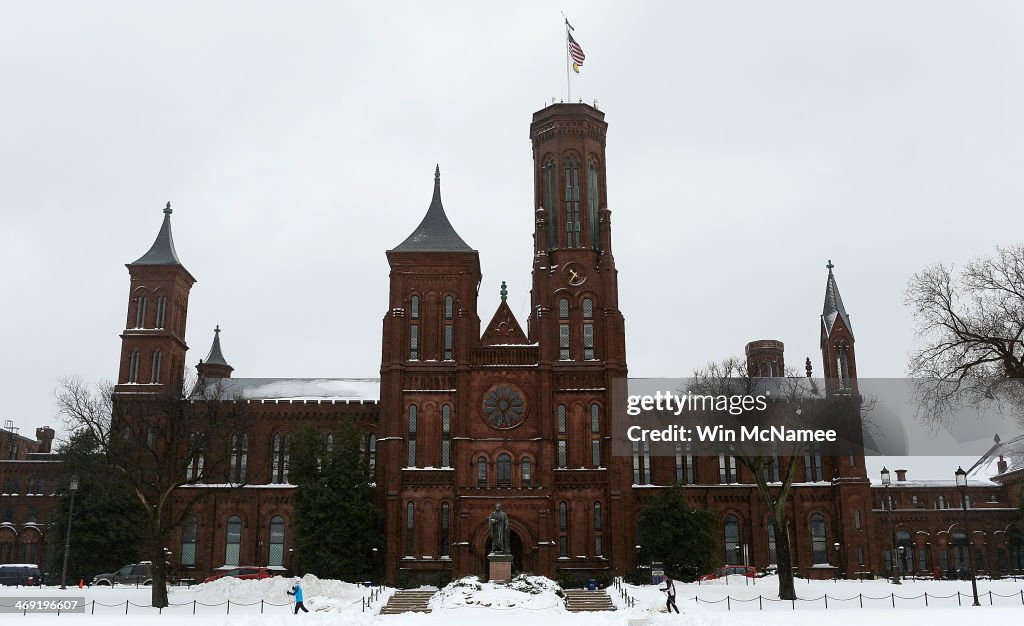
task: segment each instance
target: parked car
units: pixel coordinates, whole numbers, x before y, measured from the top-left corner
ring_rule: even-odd
[[[225,577],[232,577],[247,580],[258,580],[268,578],[275,576],[291,576],[287,570],[252,566],[254,567],[239,567],[215,573],[202,582],[210,582]]]
[[[741,575],[749,578],[753,578],[757,576],[757,569],[753,566],[732,565],[722,567],[710,573],[701,576],[700,581],[714,580],[731,575]]]
[[[43,584],[43,575],[39,567],[33,564],[5,564],[0,566],[0,585],[13,586],[39,586]]]
[[[773,564],[767,566],[760,570],[758,570],[756,576],[759,577],[763,577],[775,575],[778,573],[778,566]]]
[[[126,565],[112,573],[97,574],[94,578],[91,585],[105,586],[122,585],[145,585],[147,586],[152,584],[152,562],[148,561],[144,561],[139,563]]]

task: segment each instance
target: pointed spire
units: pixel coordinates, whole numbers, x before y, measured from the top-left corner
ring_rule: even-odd
[[[824,328],[826,334],[830,335],[834,327],[837,318],[841,320],[852,336],[852,326],[848,315],[839,292],[833,271],[834,265],[830,259],[826,266],[828,270],[822,317],[822,321]]]
[[[435,168],[435,176],[432,200],[424,217],[412,234],[396,247],[395,251],[425,252],[440,251],[472,251],[471,247],[459,236],[452,226],[446,215],[441,201],[439,164]]]
[[[506,282],[502,280],[500,292],[500,296],[502,301],[506,301],[508,293],[507,288]]]
[[[150,249],[141,257],[129,265],[182,265],[176,253],[172,236],[170,218],[172,211],[170,202],[168,202],[163,210],[164,216],[163,222],[156,238]]]
[[[223,355],[219,337],[220,329],[218,324],[215,328],[215,336],[209,353],[203,361],[204,365],[218,365],[229,366]]]

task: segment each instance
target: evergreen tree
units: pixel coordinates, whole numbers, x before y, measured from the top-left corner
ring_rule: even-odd
[[[290,454],[290,481],[297,485],[293,498],[296,541],[300,569],[320,577],[356,581],[379,577],[379,559],[383,554],[383,514],[378,504],[369,457],[364,444],[364,434],[347,418],[342,420],[329,447],[321,434],[310,426],[292,435]],[[373,551],[378,548],[379,557]]]
[[[99,444],[86,432],[80,432],[58,451],[65,474],[57,490],[61,498],[54,510],[47,534],[51,545],[48,551],[47,580],[48,584],[61,584],[65,543],[71,494],[68,488],[70,476],[78,476],[79,486],[75,496],[70,538],[71,546],[68,561],[67,585],[75,585],[81,579],[89,583],[96,574],[111,572],[126,564],[138,562],[141,552],[145,513],[130,487],[107,466]]]
[[[717,536],[718,520],[716,515],[706,510],[698,510],[691,507],[682,486],[676,485],[650,499],[639,515],[638,532],[641,549],[641,559],[645,561],[662,561],[667,575],[676,580],[690,582],[717,566],[719,561]]]

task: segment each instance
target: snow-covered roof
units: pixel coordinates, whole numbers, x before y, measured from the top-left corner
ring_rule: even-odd
[[[378,402],[380,397],[380,380],[375,378],[227,378],[205,380],[205,390],[209,393],[215,393],[224,399],[239,398],[257,400],[330,400]]]
[[[955,479],[913,480],[902,480],[904,481],[894,480],[890,483],[892,487],[901,488],[912,488],[941,487],[945,488],[956,487],[956,483]],[[996,485],[993,482],[983,477],[968,478],[967,487],[992,487]],[[884,488],[881,483],[873,480],[871,486],[880,489]]]

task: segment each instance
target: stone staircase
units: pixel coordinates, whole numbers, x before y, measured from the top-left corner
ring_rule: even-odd
[[[565,590],[566,598],[566,607],[568,611],[573,612],[610,611],[617,610],[610,597],[605,590],[597,590],[593,591],[585,590]]]
[[[432,610],[428,607],[428,602],[436,591],[401,590],[397,590],[389,599],[386,605],[382,607],[379,613],[381,615],[388,615],[414,612],[423,613],[428,613]]]

